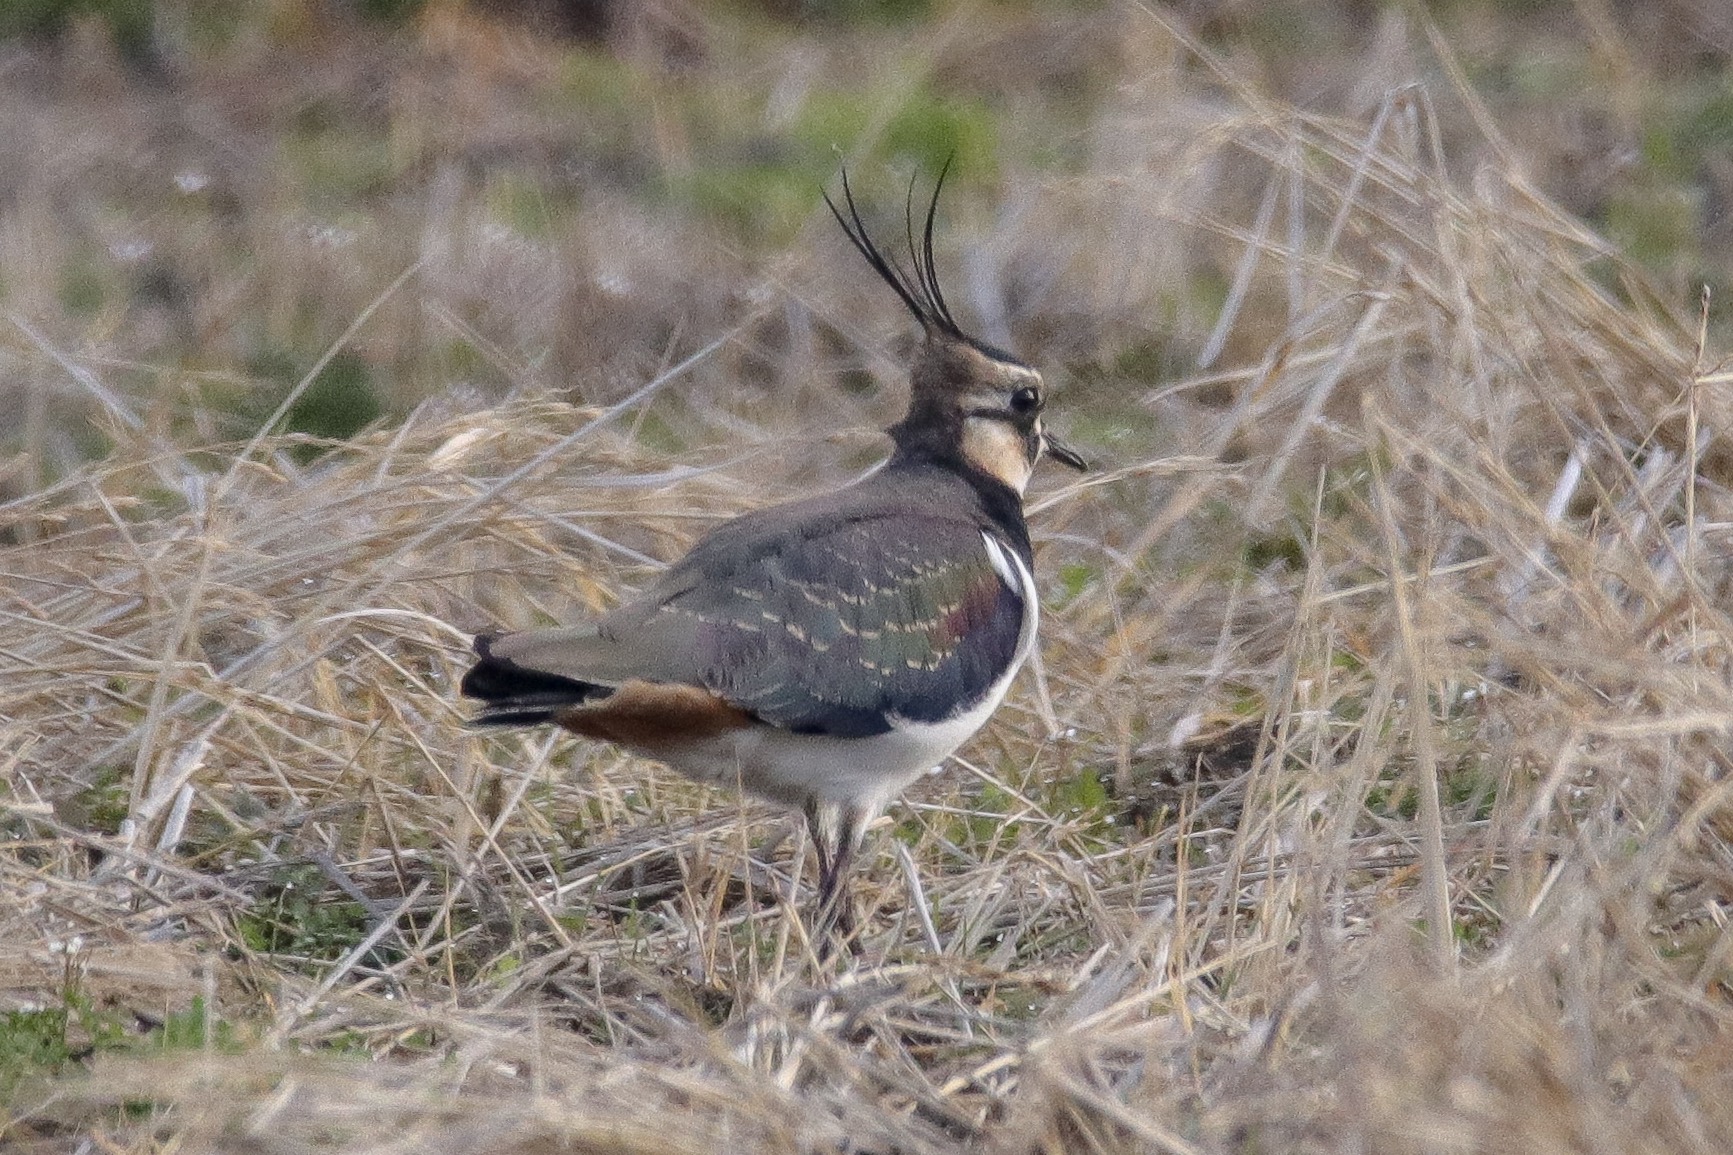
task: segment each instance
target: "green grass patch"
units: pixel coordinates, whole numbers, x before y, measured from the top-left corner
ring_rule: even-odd
[[[324,366],[291,405],[284,419],[283,431],[306,434],[323,439],[342,440],[353,436],[384,415],[384,406],[368,363],[355,353],[339,352]],[[267,407],[255,401],[249,408],[266,410],[257,417],[262,421],[302,379],[306,372],[297,359],[279,349],[258,354],[249,367],[262,380],[276,387],[263,390],[271,405]],[[326,452],[322,446],[299,445],[292,452],[305,464]]]
[[[117,834],[130,809],[131,797],[130,782],[132,767],[110,764],[99,769],[87,787],[57,802],[55,815],[69,826],[112,836]]]
[[[316,961],[334,961],[352,950],[369,932],[368,912],[360,903],[347,899],[333,899],[328,892],[329,885],[319,868],[309,865],[284,868],[255,904],[235,917],[235,929],[242,942],[254,952],[279,956],[294,956]]]

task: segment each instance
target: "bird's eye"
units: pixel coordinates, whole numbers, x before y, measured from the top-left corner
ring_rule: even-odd
[[[1024,386],[1013,392],[1010,398],[1010,407],[1013,413],[1021,415],[1038,412],[1042,405],[1040,393],[1034,386]]]

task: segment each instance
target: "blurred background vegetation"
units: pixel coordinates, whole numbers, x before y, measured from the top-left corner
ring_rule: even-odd
[[[546,1125],[566,1149],[623,1150],[617,1119],[659,1128],[635,1150],[1076,1150],[1026,1136],[1124,1130],[1123,1150],[1188,1150],[1138,1126],[1162,1118],[1210,1151],[1733,1150],[1733,870],[1726,855],[1733,478],[1728,374],[1711,366],[1733,333],[1733,6],[1725,0],[981,1],[0,0],[0,592],[0,974],[0,1146],[134,1124],[126,1150],[468,1150],[576,1086],[573,1114]],[[761,862],[798,871],[795,847],[693,787],[586,744],[468,739],[452,692],[471,629],[575,619],[681,551],[708,522],[865,465],[900,404],[908,319],[838,234],[820,197],[845,166],[875,235],[888,239],[949,157],[937,266],[959,318],[1049,375],[1056,427],[1107,468],[1056,493],[1042,476],[1030,498],[1045,590],[1042,663],[957,772],[920,784],[858,883],[876,894],[874,957],[896,962],[906,995],[815,1012]],[[300,1048],[397,1057],[462,1094],[469,1133],[356,1064],[287,1109],[269,1064],[317,1069]],[[1423,926],[1434,951],[1465,960],[1435,984],[1377,953]],[[160,1044],[199,1063],[81,1066]],[[206,1060],[256,1039],[248,1064]],[[1704,288],[1709,348],[1693,361]],[[789,1143],[739,1141],[745,1121]]]
[[[818,197],[847,163],[881,230],[897,227],[908,180],[956,157],[943,237],[962,312],[1064,381],[1090,383],[1084,440],[1140,437],[1137,400],[1162,380],[1197,367],[1241,251],[1173,234],[1174,205],[1105,208],[1081,187],[1187,164],[1180,142],[1214,114],[1205,65],[1147,32],[1159,20],[1208,45],[1241,81],[1308,111],[1369,120],[1396,86],[1457,66],[1485,106],[1440,109],[1442,156],[1468,180],[1489,149],[1508,149],[1539,190],[1586,219],[1642,264],[1653,283],[1608,288],[1690,322],[1706,285],[1716,334],[1724,336],[1733,268],[1733,12],[1720,0],[1442,0],[1438,3],[1193,0],[1171,4],[842,0],[320,0],[16,0],[0,8],[0,455],[0,499],[36,490],[104,450],[115,421],[209,443],[251,435],[304,377],[313,376],[278,427],[339,440],[455,388],[478,400],[543,387],[592,403],[614,400],[732,326],[739,337],[645,424],[649,433],[684,442],[681,407],[694,405],[769,437],[820,378],[852,383],[866,422],[889,415],[868,386],[895,371],[855,351],[898,332],[896,315],[838,244]],[[1284,303],[1254,291],[1236,332],[1256,351]],[[1263,192],[1222,171],[1191,186],[1254,206]],[[1152,114],[1174,128],[1171,141],[1148,132]],[[827,308],[840,291],[863,311]],[[1431,31],[1444,53],[1416,54]],[[385,292],[408,269],[413,288]]]

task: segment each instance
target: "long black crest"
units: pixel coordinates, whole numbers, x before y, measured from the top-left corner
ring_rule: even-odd
[[[947,159],[935,182],[918,245],[913,220],[914,177],[910,183],[905,213],[906,237],[913,275],[906,271],[894,255],[881,250],[873,241],[859,213],[845,169],[841,177],[847,216],[825,192],[824,199],[845,234],[871,267],[898,295],[911,313],[928,333],[936,329],[955,338],[973,342],[956,323],[945,300],[937,278],[934,256],[934,229],[937,203],[952,160]]]

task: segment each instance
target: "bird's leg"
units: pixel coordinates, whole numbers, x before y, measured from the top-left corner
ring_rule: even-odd
[[[866,817],[858,808],[825,806],[809,801],[805,811],[819,866],[819,886],[812,927],[816,948],[821,960],[828,959],[836,945],[844,944],[856,951],[854,913],[848,886],[848,876],[854,855],[866,825]]]
[[[821,893],[831,872],[832,855],[831,850],[833,836],[832,831],[835,816],[830,807],[824,807],[815,799],[808,799],[803,808],[810,840],[816,856]]]
[[[829,881],[822,879],[819,900],[820,924],[819,931],[829,941],[847,945],[854,950],[855,919],[849,884],[849,877],[858,840],[855,813],[852,809],[846,809],[839,828]]]

